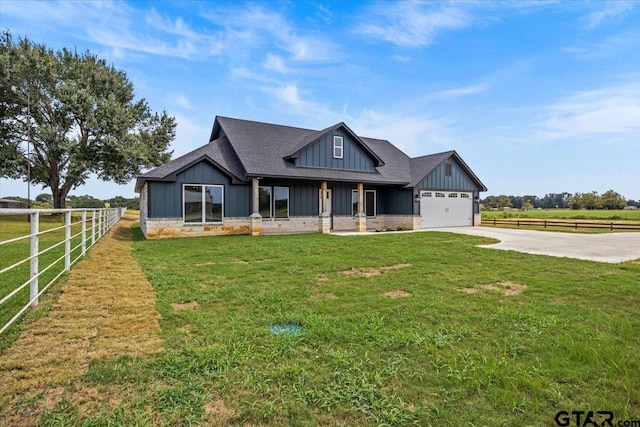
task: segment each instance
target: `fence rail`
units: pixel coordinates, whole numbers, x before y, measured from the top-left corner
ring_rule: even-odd
[[[611,221],[607,222],[603,221],[599,222],[591,221],[566,220],[518,219],[482,219],[482,225],[489,225],[493,226],[502,225],[507,225],[521,227],[541,226],[545,228],[552,227],[560,227],[577,229],[582,228],[615,230],[640,231],[640,223],[615,222]]]
[[[0,280],[0,313],[4,314],[3,318],[12,316],[0,329],[0,335],[11,326],[29,307],[37,306],[39,297],[63,274],[70,270],[71,266],[86,254],[87,250],[101,237],[123,216],[127,208],[108,208],[104,209],[0,209],[0,221],[8,219],[3,217],[16,216],[25,217],[29,222],[29,234],[19,236],[0,241]],[[47,214],[64,218],[63,225],[41,230],[40,219]],[[29,289],[28,302],[23,306],[15,302],[28,285]],[[54,276],[40,289],[40,280],[45,272],[50,272],[49,276]],[[42,268],[40,263],[46,253],[48,258],[57,257]],[[42,248],[41,236],[46,236],[49,246]],[[28,239],[28,256],[19,255],[25,247]],[[64,245],[64,251],[54,251]],[[72,227],[79,231],[72,234]],[[23,266],[29,262],[29,269]],[[72,248],[72,242],[77,243]],[[15,307],[16,313],[11,312]]]

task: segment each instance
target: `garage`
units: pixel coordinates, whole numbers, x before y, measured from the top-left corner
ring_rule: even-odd
[[[473,193],[460,191],[420,191],[420,211],[422,228],[469,226],[473,226]]]

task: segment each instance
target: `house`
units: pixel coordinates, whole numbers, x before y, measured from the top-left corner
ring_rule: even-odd
[[[11,199],[0,198],[0,208],[14,209],[19,208],[23,208],[26,206],[23,202]]]
[[[488,190],[454,150],[412,159],[388,141],[358,136],[345,124],[340,123],[323,130],[313,130],[216,116],[209,143],[138,177],[135,190],[140,194],[140,222],[142,230],[148,238],[192,235],[293,233],[314,232],[328,233],[334,230],[364,231],[377,228],[400,227],[407,229],[478,225],[480,221],[479,208],[479,192]]]

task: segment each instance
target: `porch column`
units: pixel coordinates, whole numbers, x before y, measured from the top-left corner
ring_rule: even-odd
[[[366,215],[364,212],[364,187],[363,183],[358,183],[357,187],[358,195],[358,203],[357,208],[358,212],[357,213],[355,222],[356,228],[356,232],[366,232]]]
[[[321,212],[319,218],[319,232],[325,234],[330,233],[330,220],[331,222],[330,214],[327,210],[327,194],[328,194],[326,181],[322,181],[321,186],[321,193],[320,210]]]
[[[256,236],[261,235],[262,231],[262,218],[259,212],[259,178],[255,177],[252,180],[252,213],[250,216],[250,232],[252,236]]]

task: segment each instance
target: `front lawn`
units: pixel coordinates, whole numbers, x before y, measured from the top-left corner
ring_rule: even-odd
[[[152,360],[125,359],[93,361],[81,385],[74,385],[80,393],[96,390],[88,399],[66,400],[40,417],[41,425],[271,425],[328,426],[341,425],[500,426],[553,425],[557,411],[613,411],[616,420],[640,419],[640,263],[614,265],[476,248],[489,240],[469,236],[428,232],[347,237],[319,235],[206,237],[134,242],[135,255],[157,292],[165,353]]]

